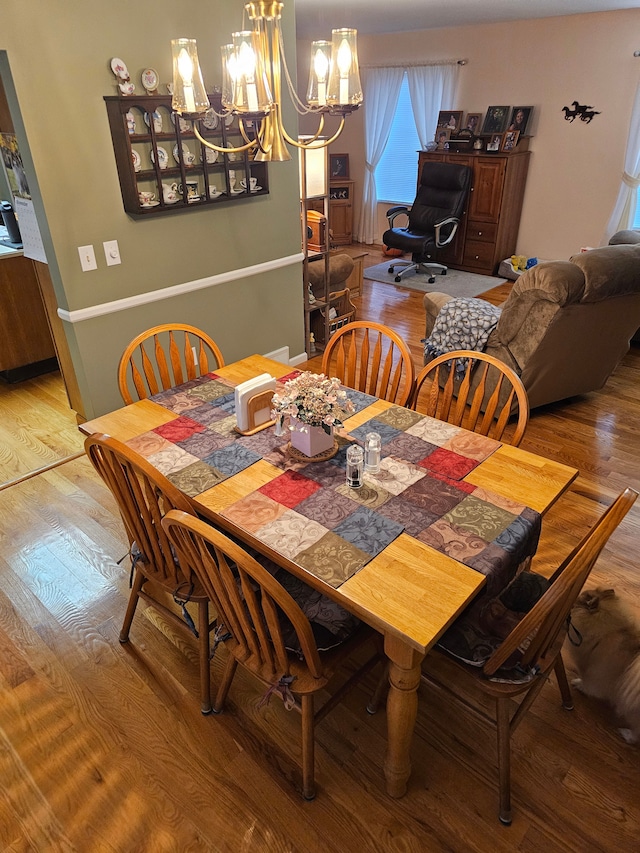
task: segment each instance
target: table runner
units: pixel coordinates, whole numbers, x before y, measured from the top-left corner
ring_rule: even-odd
[[[521,561],[535,553],[540,530],[540,514],[524,506],[463,481],[463,477],[498,448],[501,443],[395,405],[337,439],[340,448],[334,458],[322,463],[294,461],[287,451],[288,435],[277,436],[272,427],[247,437],[235,432],[234,384],[213,372],[150,398],[179,416],[174,420],[126,442],[192,498],[263,458],[281,472],[265,485],[226,508],[221,514],[268,546],[336,588],[371,560],[403,531],[487,576],[487,592],[495,595],[509,582]],[[372,429],[382,436],[382,456],[379,474],[365,472],[363,488],[354,490],[346,485],[346,450],[351,438],[361,442]],[[345,388],[358,413],[372,404],[377,398]],[[299,374],[298,370],[276,379],[278,386]]]

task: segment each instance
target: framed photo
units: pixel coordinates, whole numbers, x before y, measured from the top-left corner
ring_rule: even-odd
[[[441,149],[448,145],[451,135],[452,131],[450,129],[443,127],[439,127],[436,132],[435,141],[437,144],[437,148]]]
[[[487,135],[504,132],[506,128],[511,107],[507,106],[490,106],[487,110],[482,129],[482,134]]]
[[[21,156],[18,148],[16,135],[12,133],[0,133],[0,149],[2,157],[2,165],[9,188],[13,196],[29,199],[31,198],[30,192]]]
[[[330,179],[339,178],[349,179],[349,154],[329,154],[330,164]]]
[[[493,133],[487,142],[486,149],[489,152],[497,152],[501,150],[503,139],[503,133]]]
[[[479,135],[482,124],[482,113],[468,113],[463,124],[463,129],[471,132],[475,136]]]
[[[520,130],[508,130],[503,134],[503,138],[502,142],[501,151],[512,151],[516,146],[520,134]]]
[[[438,130],[443,129],[447,129],[454,133],[461,128],[463,111],[449,111],[442,111],[439,113],[437,126]]]
[[[520,135],[524,135],[530,122],[531,115],[533,110],[532,105],[527,107],[513,107],[513,108],[507,129],[509,131],[519,131]]]

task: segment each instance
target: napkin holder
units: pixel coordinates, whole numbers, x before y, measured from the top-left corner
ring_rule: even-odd
[[[270,416],[271,408],[271,401],[276,388],[276,379],[266,373],[238,385],[235,389],[235,409],[237,425],[234,430],[243,435],[251,435],[272,425],[273,421]]]

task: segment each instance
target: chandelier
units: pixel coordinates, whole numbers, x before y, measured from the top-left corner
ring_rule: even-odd
[[[260,0],[245,4],[244,13],[254,26],[232,34],[233,43],[221,47],[223,72],[221,98],[226,115],[237,115],[244,144],[235,148],[222,148],[202,136],[199,127],[199,119],[212,109],[206,92],[198,59],[196,40],[181,38],[172,41],[173,69],[173,110],[193,121],[194,135],[206,146],[220,152],[239,152],[256,148],[255,161],[284,161],[292,159],[286,143],[298,148],[325,147],[338,138],[343,129],[346,116],[358,108],[363,100],[359,74],[356,41],[357,30],[351,29],[332,30],[332,41],[316,41],[312,42],[310,72],[306,103],[301,101],[294,89],[286,63],[282,30],[280,25],[283,3],[272,0]],[[285,83],[296,111],[301,115],[317,113],[319,118],[318,128],[308,141],[302,142],[287,132],[282,122],[282,96]],[[326,115],[340,116],[337,132],[320,140]]]

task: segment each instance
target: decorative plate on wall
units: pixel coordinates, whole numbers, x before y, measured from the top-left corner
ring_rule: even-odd
[[[155,92],[157,89],[159,80],[157,72],[151,68],[146,68],[141,75],[141,81],[144,88],[148,93]]]

